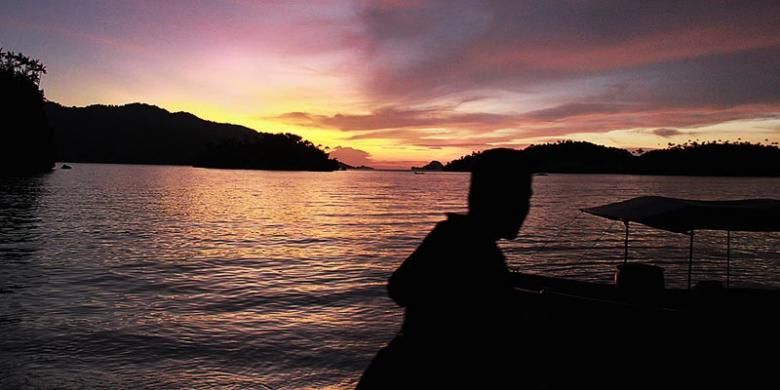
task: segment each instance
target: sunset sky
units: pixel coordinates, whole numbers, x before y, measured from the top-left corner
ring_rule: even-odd
[[[209,120],[241,124],[260,131],[290,131],[335,150],[332,154],[350,164],[405,168],[432,160],[447,161],[472,151],[499,146],[517,147],[561,139],[573,139],[626,148],[658,148],[688,140],[746,140],[763,143],[780,141],[780,1],[532,1],[492,0],[274,1],[84,0],[62,1],[4,0],[0,3],[0,47],[41,59],[49,70],[42,83],[48,99],[70,106],[147,102],[174,111],[187,111]]]

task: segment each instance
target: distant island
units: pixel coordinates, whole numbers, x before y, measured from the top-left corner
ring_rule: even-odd
[[[365,166],[354,167],[330,158],[327,153],[297,135],[260,133],[243,126],[206,121],[186,112],[173,113],[152,105],[137,103],[120,106],[95,105],[81,108],[67,107],[48,101],[44,107],[50,126],[55,129],[56,156],[59,161],[113,163],[189,165],[213,168],[329,171],[338,170],[371,170]],[[706,176],[780,176],[780,147],[743,142],[705,143],[691,142],[662,149],[636,152],[579,141],[560,141],[553,143],[531,145],[523,150],[536,172],[559,173],[597,173]],[[476,152],[444,164],[435,160],[421,167],[411,167],[415,171],[469,171],[480,154]]]
[[[39,85],[46,68],[38,60],[0,49],[0,113],[6,124],[0,135],[0,174],[36,174],[52,171],[55,161],[109,163],[189,165],[214,168],[329,171],[351,169],[373,169],[365,166],[354,167],[330,158],[328,153],[298,135],[262,133],[243,126],[208,121],[186,112],[171,112],[153,105],[138,103],[123,105],[93,105],[85,107],[66,107],[54,102],[47,102]],[[780,176],[780,150],[777,146],[739,142],[689,142],[657,150],[631,152],[627,150],[579,141],[560,141],[526,147],[523,152],[536,172],[563,173],[598,173],[718,176]],[[475,152],[444,164],[435,160],[422,167],[411,167],[415,171],[469,171],[481,155]]]
[[[435,161],[432,161],[428,164],[422,167],[412,167],[411,170],[416,171],[440,171],[444,170],[444,166],[441,162],[437,161],[433,160]]]
[[[743,142],[732,143],[728,142],[690,142],[680,145],[670,145],[669,148],[633,153],[627,150],[580,141],[559,141],[559,142],[528,146],[523,151],[535,172],[564,173],[599,173],[702,176],[755,176],[776,177],[780,176],[780,148],[774,145],[766,145]],[[469,172],[481,153],[475,152],[447,163],[443,170]]]
[[[197,167],[241,169],[283,170],[331,171],[339,170],[339,162],[334,159],[330,159],[327,153],[314,146],[310,141],[304,140],[298,135],[286,133],[282,134],[256,133],[241,139],[234,139],[215,144],[209,145],[203,153],[197,157],[193,165]]]
[[[339,170],[339,162],[329,157],[328,153],[297,135],[261,133],[242,126],[207,121],[185,112],[172,113],[162,108],[147,104],[136,103],[119,106],[105,105],[93,105],[85,107],[66,107],[47,100],[39,85],[46,68],[41,62],[21,54],[0,49],[0,114],[6,124],[0,133],[0,174],[23,175],[51,172],[55,161],[109,163],[193,165],[203,167],[252,169],[330,171]]]
[[[186,112],[173,113],[153,105],[136,103],[119,106],[95,105],[84,107],[67,107],[49,101],[45,107],[50,123],[55,130],[56,156],[61,161],[106,163],[192,165],[202,167],[248,169],[294,170],[330,171],[339,169],[338,162],[329,158],[327,153],[297,135],[261,133],[243,126],[208,121]]]
[[[363,165],[357,166],[353,166],[339,161],[339,169],[342,170],[375,170],[375,168],[368,166]]]

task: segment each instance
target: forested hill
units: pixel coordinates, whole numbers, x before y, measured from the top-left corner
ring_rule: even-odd
[[[192,165],[211,166],[225,168],[329,170],[338,169],[337,163],[309,142],[291,134],[278,134],[260,133],[242,126],[208,121],[186,112],[173,113],[156,106],[138,103],[119,106],[95,105],[84,107],[66,107],[49,101],[46,105],[46,112],[51,126],[54,130],[58,161],[112,163]],[[233,151],[238,151],[240,156],[236,155]]]
[[[578,141],[560,141],[560,142],[529,146],[522,151],[535,172],[576,173],[613,173],[636,174],[714,176],[780,176],[780,149],[775,145],[754,144],[745,142],[731,143],[688,143],[667,148],[637,153],[632,153],[627,150]],[[452,161],[445,165],[444,171],[470,171],[474,163],[481,156],[478,152]]]

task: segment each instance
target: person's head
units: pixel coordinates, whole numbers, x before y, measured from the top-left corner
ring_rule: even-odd
[[[516,238],[522,224],[529,211],[530,199],[532,193],[531,184],[532,180],[531,171],[525,160],[522,151],[504,148],[486,150],[478,156],[472,169],[470,188],[468,198],[469,215],[481,221],[489,234],[497,239],[502,238],[511,239]]]

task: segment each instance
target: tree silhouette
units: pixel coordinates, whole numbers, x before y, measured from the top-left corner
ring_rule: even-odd
[[[672,146],[666,149],[649,151],[637,157],[636,173],[673,175],[732,176],[780,176],[780,147],[769,145],[755,144],[748,142],[693,142]]]
[[[330,159],[328,153],[320,149],[309,141],[303,139],[298,135],[287,133],[280,134],[258,133],[241,139],[233,139],[228,141],[210,145],[204,153],[199,157],[194,165],[200,167],[250,169],[285,170],[331,171],[339,169],[338,160]]]
[[[0,121],[4,122],[0,134],[0,174],[32,174],[50,171],[54,164],[54,156],[53,133],[48,123],[44,109],[44,94],[39,85],[42,75],[46,73],[45,67],[40,61],[28,57],[22,54],[0,49]]]
[[[690,140],[682,145],[668,144],[668,148],[639,152],[635,155],[624,149],[602,146],[580,141],[563,141],[539,145],[531,145],[522,151],[533,170],[539,172],[576,173],[616,173],[639,174],[675,175],[728,176],[765,176],[776,177],[780,176],[780,149],[775,145],[754,144],[747,142],[702,142],[698,140]],[[475,163],[480,157],[482,153],[473,153],[450,162],[443,169],[449,171],[470,171]]]
[[[46,73],[46,68],[39,60],[30,58],[20,53],[16,53],[11,51],[6,52],[0,47],[0,72],[6,73],[12,75],[18,79],[31,82],[38,86],[41,79],[41,75]]]

